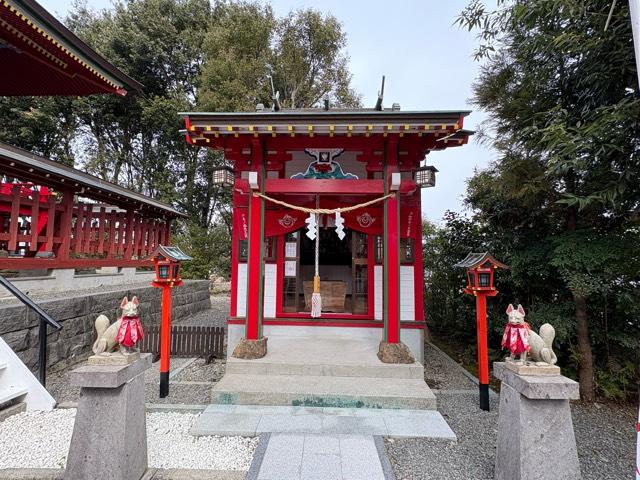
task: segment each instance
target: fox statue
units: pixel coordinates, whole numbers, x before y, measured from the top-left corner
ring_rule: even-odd
[[[518,363],[527,363],[527,353],[531,360],[540,364],[556,365],[557,358],[552,348],[552,344],[555,337],[555,331],[552,325],[545,323],[540,328],[539,333],[534,332],[525,321],[525,312],[522,306],[518,305],[517,309],[510,304],[507,309],[508,320],[502,340],[502,347],[510,351],[509,361],[515,361],[517,355],[519,358]]]
[[[138,312],[139,301],[135,295],[130,302],[126,296],[122,300],[120,306],[123,315],[112,324],[105,315],[98,316],[95,322],[95,326],[97,334],[97,338],[92,347],[94,354],[107,356],[112,354],[119,345],[120,354],[132,354],[134,345],[143,338],[143,331]]]

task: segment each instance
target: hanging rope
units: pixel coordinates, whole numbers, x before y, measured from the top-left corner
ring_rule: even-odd
[[[386,200],[386,199],[395,197],[395,193],[390,193],[381,197],[359,204],[351,206],[331,209],[323,208],[309,208],[290,204],[286,202],[279,200],[273,198],[258,192],[254,192],[253,195],[276,204],[299,211],[311,214],[334,214],[337,212],[347,212],[363,208],[382,201]]]
[[[319,213],[314,214],[315,215],[317,230],[315,241],[315,272],[313,284],[311,315],[312,318],[321,318],[322,303],[320,287],[319,264],[320,231],[319,226]],[[319,207],[319,197],[316,195],[316,207]]]

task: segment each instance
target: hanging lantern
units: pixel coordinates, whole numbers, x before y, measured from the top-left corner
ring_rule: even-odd
[[[415,170],[414,178],[418,187],[423,188],[431,187],[435,187],[436,183],[436,173],[438,170],[433,166],[423,166]]]
[[[224,187],[232,187],[234,184],[235,177],[233,168],[227,165],[224,165],[219,167],[215,167],[213,171],[213,175],[212,179],[214,185],[220,185]]]

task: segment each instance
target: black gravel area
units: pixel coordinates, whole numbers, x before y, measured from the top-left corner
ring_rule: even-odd
[[[206,364],[205,359],[199,358],[179,372],[174,378],[176,381],[215,382],[219,381],[225,373],[226,362],[225,360],[217,359],[213,360],[210,364]]]
[[[211,308],[197,313],[174,323],[177,324],[187,326],[211,326],[222,327],[226,329],[229,316],[229,307],[230,297],[227,295],[213,295],[210,297],[211,303]]]
[[[169,385],[169,395],[164,398],[159,398],[159,384],[149,383],[145,384],[145,399],[146,403],[163,404],[205,405],[211,403],[211,389],[214,384],[208,383],[190,383],[174,382],[170,380]]]
[[[163,399],[159,398],[159,362],[154,363],[145,373],[145,387],[146,391],[145,400],[148,403],[199,405],[210,403],[211,391],[214,384],[224,373],[225,362],[221,360],[216,360],[207,366],[204,359],[174,358],[171,362],[171,370],[176,371],[186,364],[187,366],[170,379],[170,395]],[[73,368],[50,374],[47,379],[47,388],[58,404],[68,402],[78,402],[80,388],[71,386],[68,380],[69,373]]]
[[[630,405],[602,404],[585,405],[577,403],[572,406],[572,415],[582,473],[584,480],[614,480],[632,478],[635,468],[637,407]]]
[[[464,382],[458,383],[459,368],[441,357],[441,353],[427,347],[425,362],[426,377],[438,382],[436,394],[440,411],[458,437],[458,442],[452,442],[424,439],[386,439],[385,445],[396,476],[398,480],[429,480],[433,479],[462,480],[489,480],[494,478],[494,470],[499,400],[497,395],[491,395],[491,412],[486,412],[479,410],[477,387],[466,377],[473,387],[466,386],[467,392],[461,392]],[[571,407],[578,452],[583,480],[617,480],[632,478],[635,466],[636,419],[637,407],[630,405],[573,403]]]
[[[491,412],[481,411],[477,405],[477,391],[470,391],[469,394],[437,394],[438,409],[458,437],[458,442],[424,439],[387,439],[386,443],[388,455],[398,480],[437,480],[470,480],[493,479],[495,445],[497,430],[497,397],[491,397]]]
[[[478,387],[469,377],[464,369],[452,359],[428,342],[425,342],[425,348],[424,353],[425,357],[424,364],[424,368],[425,380],[430,388],[438,390],[473,390]]]

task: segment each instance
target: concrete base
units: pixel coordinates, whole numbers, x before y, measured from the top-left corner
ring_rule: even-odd
[[[366,341],[371,343],[377,351],[378,346],[383,334],[382,328],[367,327],[343,327],[321,326],[263,325],[263,335],[270,338],[269,342],[270,346],[276,337],[301,337],[311,339],[318,337],[337,337],[347,340]],[[420,363],[424,363],[424,330],[404,328],[401,331],[401,341],[408,347],[416,361]],[[227,332],[227,343],[230,347],[227,351],[227,357],[230,358],[234,347],[239,343],[245,332],[245,326],[240,324],[229,324]]]
[[[504,363],[506,368],[519,375],[542,376],[559,376],[561,372],[559,367],[556,365],[551,365],[544,362],[527,362],[523,363],[518,361],[506,360]]]
[[[89,357],[87,361],[89,365],[114,365],[119,366],[124,365],[128,365],[137,361],[140,357],[140,353],[136,352],[126,355],[119,352],[115,352],[110,354],[93,355]]]
[[[503,362],[495,362],[494,367],[494,375],[502,381],[501,387],[495,472],[495,480],[579,480],[581,477],[569,403],[569,399],[578,399],[578,383],[563,376],[527,376],[519,375],[507,369]]]
[[[139,360],[129,365],[116,366],[112,365],[85,365],[71,372],[70,379],[72,385],[81,387],[80,396],[68,458],[64,476],[65,480],[84,480],[92,478],[108,478],[114,480],[140,480],[147,469],[147,452],[144,373],[151,365],[151,354],[142,354]]]
[[[422,409],[436,409],[436,399],[424,380],[424,371],[422,365],[416,362],[409,364],[385,364],[378,359],[378,340],[371,338],[350,338],[342,336],[274,336],[269,338],[269,351],[264,358],[247,360],[229,357],[225,375],[213,388],[212,401],[219,404],[336,407]]]

